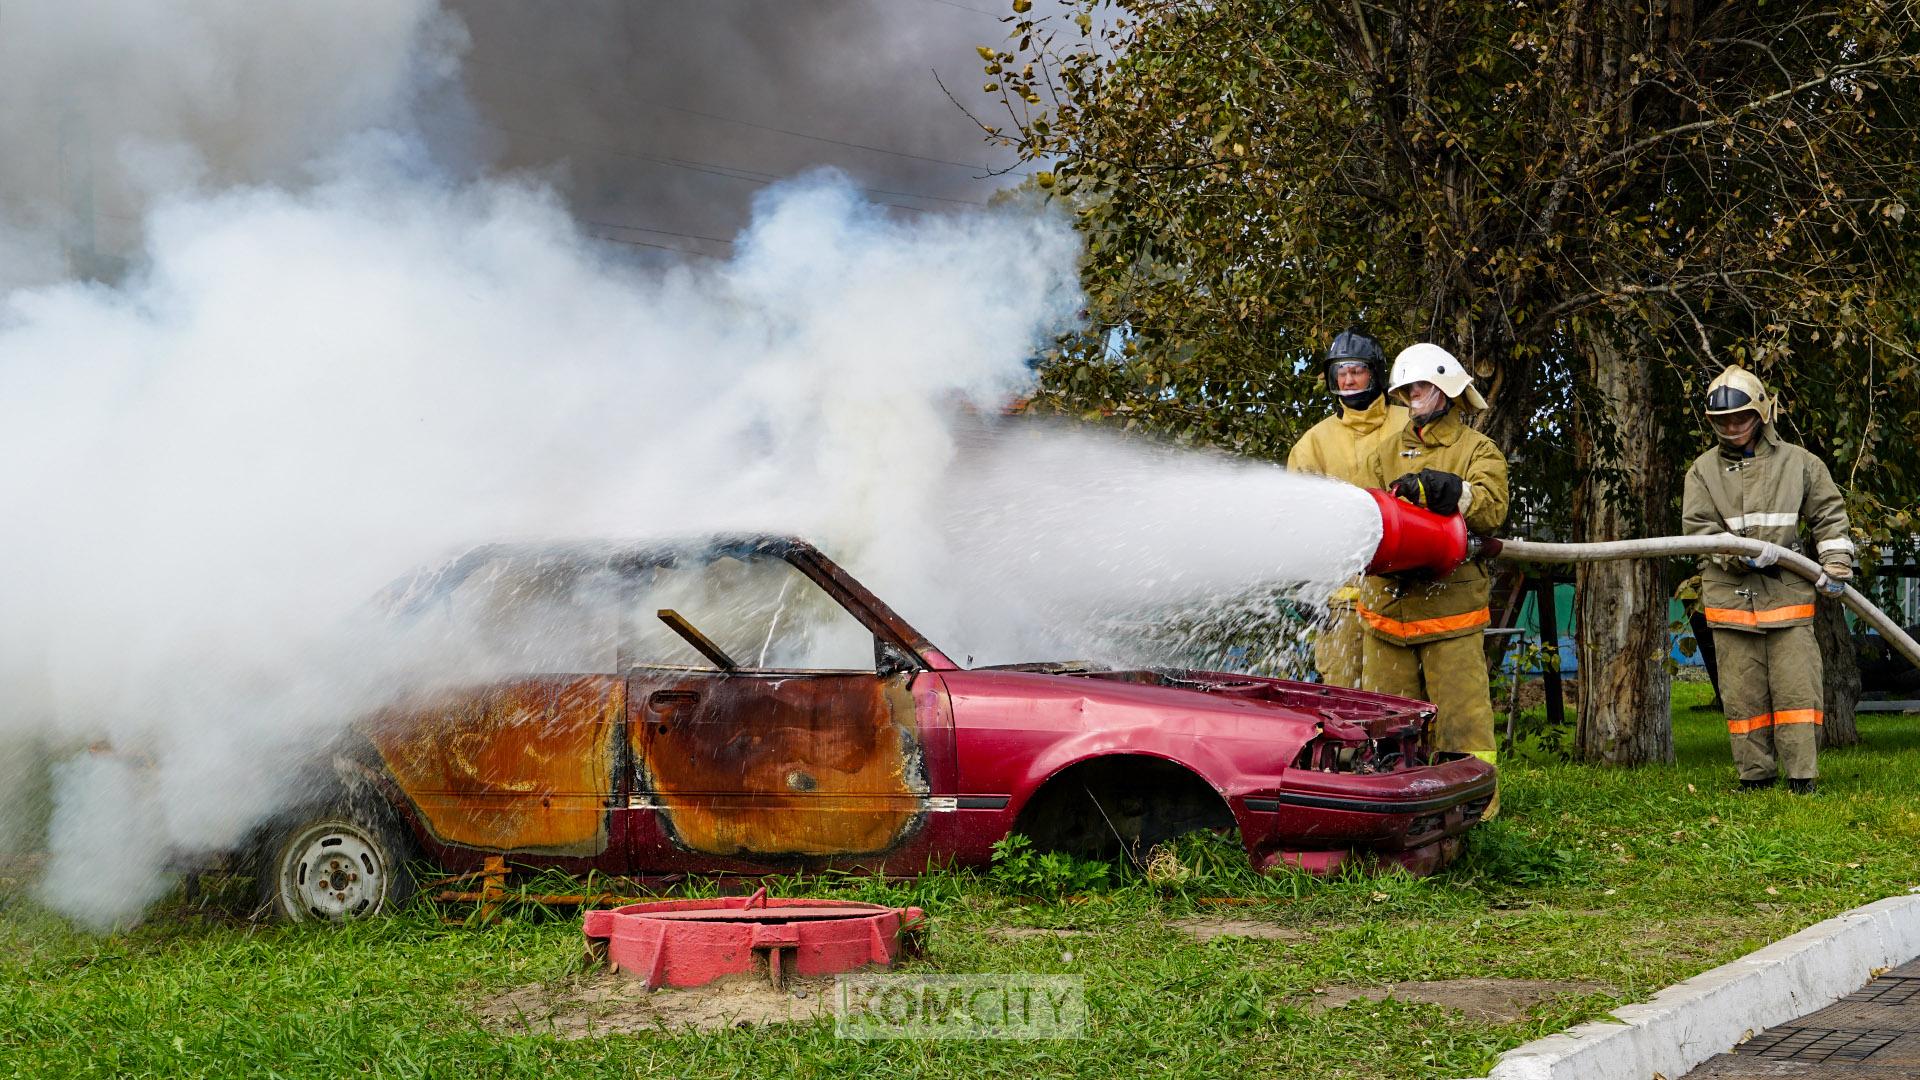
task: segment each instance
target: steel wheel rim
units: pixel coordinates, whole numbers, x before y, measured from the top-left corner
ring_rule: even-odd
[[[384,846],[370,830],[350,822],[328,821],[311,825],[299,832],[283,849],[278,884],[283,908],[296,920],[342,921],[376,914],[383,908],[391,871]]]

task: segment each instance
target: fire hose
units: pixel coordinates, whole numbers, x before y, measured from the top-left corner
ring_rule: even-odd
[[[1472,536],[1460,515],[1440,516],[1375,489],[1368,489],[1382,515],[1382,540],[1366,570],[1371,575],[1417,569],[1443,575],[1471,557],[1496,558],[1519,562],[1588,562],[1709,555],[1760,556],[1769,545],[1760,540],[1727,534],[1667,537],[1584,543],[1554,543]],[[1853,587],[1847,585],[1837,597],[1920,670],[1920,644],[1898,624]],[[1790,549],[1781,549],[1778,565],[1817,584],[1825,575],[1817,562]]]

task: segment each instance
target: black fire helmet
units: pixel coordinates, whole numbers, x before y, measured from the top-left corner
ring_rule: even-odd
[[[1349,406],[1362,409],[1384,390],[1387,376],[1385,354],[1379,342],[1357,327],[1351,327],[1337,334],[1327,351],[1323,372],[1329,390],[1344,399],[1364,396],[1366,400],[1358,402],[1349,401]],[[1372,386],[1370,391],[1355,395],[1341,395],[1334,380],[1334,373],[1337,363],[1361,360],[1367,364],[1372,374]]]

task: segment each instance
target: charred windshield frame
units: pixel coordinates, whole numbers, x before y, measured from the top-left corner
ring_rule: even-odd
[[[820,589],[875,638],[875,669],[883,675],[902,671],[957,670],[959,666],[858,581],[812,545],[797,538],[777,536],[739,536],[692,542],[583,543],[540,545],[493,544],[477,547],[438,567],[419,571],[390,585],[378,598],[388,617],[398,619],[418,618],[446,602],[457,589],[483,568],[503,562],[527,568],[534,572],[575,573],[606,571],[621,577],[637,577],[652,569],[702,565],[730,557],[744,561],[775,558],[788,564]]]

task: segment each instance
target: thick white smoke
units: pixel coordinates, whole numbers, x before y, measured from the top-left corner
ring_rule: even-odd
[[[513,178],[457,184],[429,172],[403,128],[367,128],[396,114],[459,39],[429,4],[370,4],[354,48],[325,33],[293,91],[245,91],[291,40],[239,31],[259,16],[241,4],[182,22],[162,57],[206,57],[209,72],[170,102],[127,104],[122,150],[172,141],[171,159],[227,163],[142,194],[138,250],[116,286],[68,281],[0,291],[0,748],[35,742],[59,755],[45,896],[78,918],[101,926],[133,916],[168,886],[167,855],[223,849],[303,793],[286,790],[287,767],[326,735],[415,681],[443,678],[448,657],[395,654],[362,617],[369,596],[406,571],[478,542],[775,531],[810,536],[954,655],[988,661],[1154,654],[1125,628],[1150,605],[1222,601],[1256,585],[1321,591],[1350,571],[1376,522],[1358,493],[1274,470],[988,421],[1028,377],[1027,359],[1077,311],[1077,239],[1063,217],[1026,210],[900,219],[862,201],[842,178],[823,174],[768,189],[729,262],[642,268],[584,237],[551,191]],[[121,12],[48,56],[116,57],[141,19]],[[26,76],[0,62],[0,82],[45,94],[60,67],[45,59]],[[159,77],[142,62],[100,112]],[[71,752],[97,739],[131,755],[105,759]],[[280,115],[299,139],[257,141]],[[0,126],[0,149],[33,138]]]
[[[989,408],[1006,396],[1041,335],[1073,310],[1074,237],[1061,222],[1025,215],[892,222],[829,178],[770,193],[735,262],[649,272],[604,261],[546,193],[501,182],[453,191],[359,173],[300,194],[264,187],[169,203],[152,217],[148,268],[121,290],[71,284],[11,294],[0,333],[0,446],[13,467],[0,480],[0,565],[9,602],[0,629],[11,725],[26,724],[143,749],[159,759],[160,806],[139,808],[121,787],[101,813],[151,815],[180,847],[219,847],[270,807],[275,778],[249,770],[298,735],[369,704],[353,685],[335,686],[336,633],[385,581],[468,543],[520,538],[628,537],[761,528],[801,531],[899,566],[922,551],[949,453],[942,415],[962,401]]]

